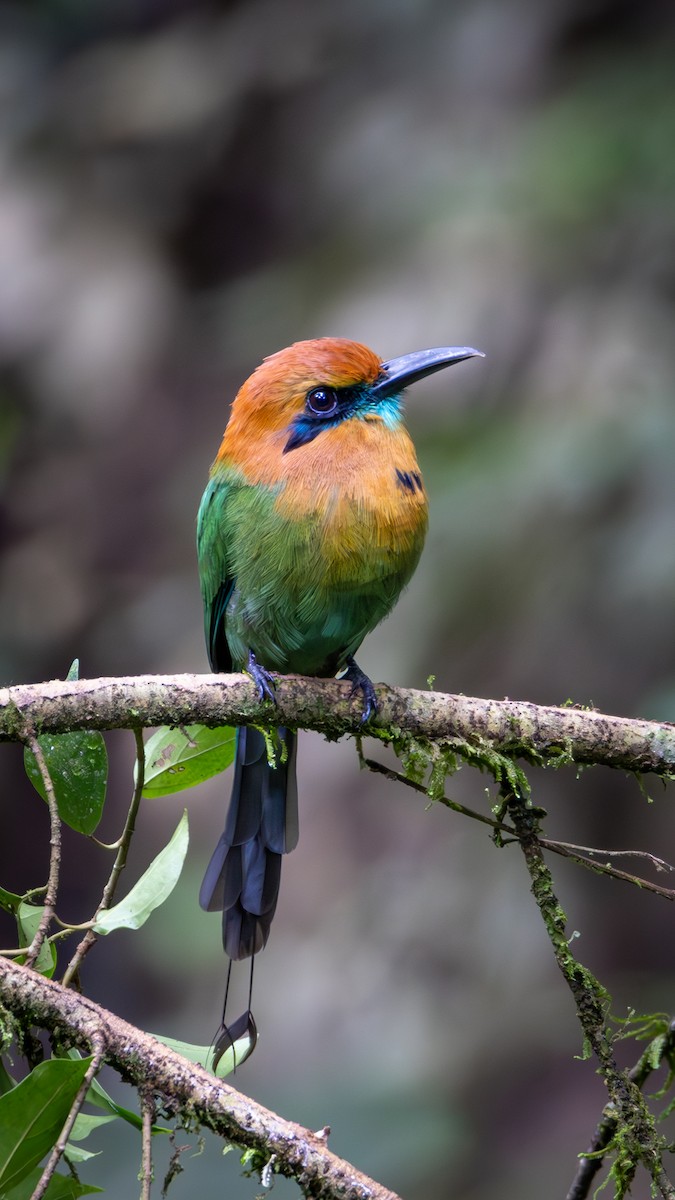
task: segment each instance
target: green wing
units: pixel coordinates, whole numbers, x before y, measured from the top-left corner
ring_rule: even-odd
[[[228,535],[228,501],[236,487],[224,473],[211,478],[204,493],[199,510],[197,524],[197,548],[200,580],[204,607],[205,636],[210,664],[214,672],[230,672],[234,668],[225,634],[225,620],[226,610],[236,582],[228,550],[230,539]]]

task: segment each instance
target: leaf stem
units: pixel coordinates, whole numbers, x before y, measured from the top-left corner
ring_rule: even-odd
[[[144,782],[144,743],[141,728],[133,729],[136,749],[136,779],[131,801],[115,859],[109,878],[103,890],[100,902],[91,920],[92,924],[96,921],[100,913],[110,907],[122,872],[126,864],[130,844],[135,828],[136,820],[142,797]],[[64,973],[62,981],[64,987],[69,987],[77,973],[84,958],[98,939],[96,932],[92,929],[88,929],[84,937],[79,943]]]
[[[61,824],[53,781],[41,746],[35,733],[29,733],[25,740],[36,761],[43,783],[48,804],[50,824],[50,857],[49,872],[44,899],[42,915],[24,960],[26,966],[33,967],[47,936],[49,926],[54,916],[54,910],[58,893],[61,857]]]
[[[31,1200],[41,1200],[45,1194],[58,1164],[66,1149],[68,1140],[93,1080],[101,1067],[105,1046],[103,1035],[95,1033],[92,1037],[92,1058],[71,1107],[58,1139],[47,1162],[40,1178],[31,1196]]]

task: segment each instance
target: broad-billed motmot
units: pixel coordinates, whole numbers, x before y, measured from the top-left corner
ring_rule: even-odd
[[[373,685],[353,659],[364,637],[390,612],[419,561],[427,527],[427,500],[413,445],[402,420],[402,393],[406,387],[441,369],[481,353],[469,347],[443,347],[411,353],[385,362],[364,345],[340,338],[321,338],[297,343],[265,359],[239,390],[199,509],[197,542],[209,658],[213,671],[245,670],[253,677],[261,698],[274,699],[272,672],[328,677],[341,673],[362,694],[364,722],[377,707]],[[237,732],[234,783],[225,829],[208,866],[200,893],[200,904],[207,910],[223,910],[223,945],[230,960],[253,956],[265,945],[277,902],[282,854],[294,849],[298,836],[294,732],[281,728],[278,732],[282,747],[271,764],[263,734],[250,726]]]

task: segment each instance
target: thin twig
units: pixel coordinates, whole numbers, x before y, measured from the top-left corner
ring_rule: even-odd
[[[607,864],[596,862],[577,852],[577,848],[571,844],[539,836],[539,844],[551,852],[567,858],[596,873],[605,875],[638,887],[642,890],[649,891],[671,901],[675,900],[675,890],[665,888],[639,876],[635,876]],[[437,802],[454,811],[488,826],[500,834],[518,841],[517,831],[506,823],[471,809],[444,796],[435,797],[433,803]],[[390,780],[398,782],[429,798],[427,787],[376,760],[360,756],[360,763],[373,772],[381,774]],[[606,855],[617,854],[628,854],[643,855],[651,861],[658,863],[664,862],[645,852],[635,851],[607,851],[599,849],[584,848],[588,854]],[[663,868],[674,869],[664,863]]]
[[[610,850],[605,848],[596,848],[578,845],[571,843],[558,841],[556,845],[571,851],[587,855],[596,855],[600,857],[632,857],[643,858],[653,865],[657,871],[661,871],[666,873],[675,871],[675,866],[648,851],[629,849]]]
[[[597,862],[568,848],[567,844],[540,836],[539,841],[541,846],[561,856],[568,858],[594,873],[605,875],[623,882],[627,882],[645,891],[649,891],[670,901],[675,900],[675,890],[666,888],[642,877],[633,875],[618,868],[613,867],[606,863]],[[596,850],[592,853],[600,854],[609,852]]]
[[[150,1200],[152,1182],[154,1177],[152,1153],[152,1129],[155,1117],[155,1106],[154,1099],[151,1093],[144,1090],[141,1094],[142,1128],[142,1161],[140,1175],[141,1189],[140,1200]]]
[[[505,833],[517,839],[516,831],[504,823],[469,808],[444,796],[434,797],[433,803],[437,802],[453,811],[487,825],[496,831]],[[392,768],[375,760],[360,756],[360,763],[373,772],[381,774],[392,782],[399,782],[426,797],[427,801],[431,803],[427,786],[409,778]]]
[[[91,1084],[101,1065],[104,1053],[104,1042],[102,1036],[95,1034],[92,1038],[92,1058],[82,1082],[74,1099],[61,1132],[30,1199],[33,1200],[42,1200],[50,1181],[67,1146],[67,1143],[78,1115],[85,1100]]]
[[[42,915],[30,945],[27,950],[24,961],[27,966],[32,967],[36,961],[47,936],[48,930],[53,918],[58,893],[61,855],[61,824],[54,786],[44,753],[37,737],[32,733],[27,735],[25,740],[36,761],[44,787],[48,804],[50,824],[50,859],[48,880],[44,897]]]
[[[144,743],[141,729],[133,729],[136,748],[136,780],[133,794],[111,873],[102,893],[101,900],[92,919],[94,923],[101,912],[110,907],[122,872],[126,864],[130,842],[134,832],[136,819],[141,802],[144,783]],[[98,939],[98,935],[93,929],[89,929],[78,945],[64,973],[62,981],[64,987],[68,987],[75,977],[84,958]]]
[[[665,1172],[662,1162],[659,1159],[654,1165],[652,1172],[652,1178],[654,1183],[665,1200],[675,1200],[675,1189]]]

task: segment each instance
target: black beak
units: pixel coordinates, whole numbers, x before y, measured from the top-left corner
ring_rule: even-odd
[[[370,389],[370,393],[380,400],[398,394],[406,387],[442,369],[472,357],[484,357],[483,353],[470,347],[440,347],[410,353],[382,363],[380,376]]]

